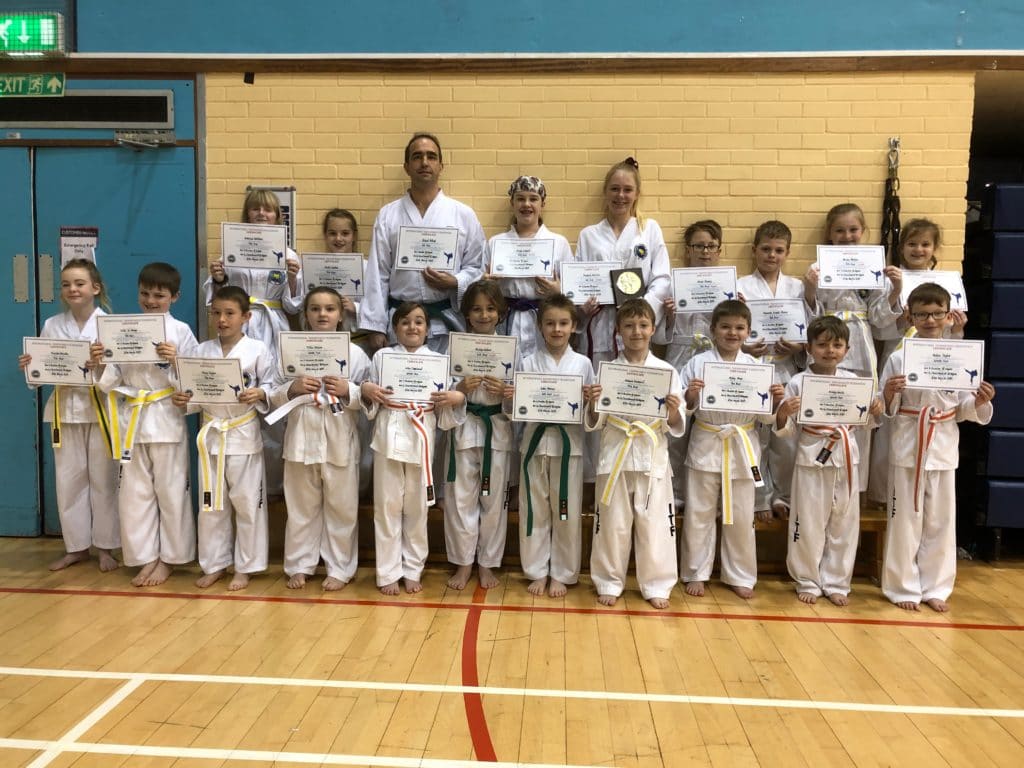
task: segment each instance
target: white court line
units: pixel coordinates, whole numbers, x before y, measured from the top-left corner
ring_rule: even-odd
[[[5,675],[121,680],[139,678],[146,681],[319,688],[448,694],[474,694],[483,695],[655,703],[709,705],[810,710],[861,712],[914,715],[1024,719],[1024,709],[1001,709],[977,707],[958,707],[805,700],[600,691],[471,686],[318,679],[160,673],[126,673],[80,670],[9,667],[0,667],[0,676]]]
[[[296,752],[131,745],[96,743],[68,743],[34,740],[0,738],[0,748],[35,750],[49,749],[57,747],[66,752],[108,755],[255,761],[323,765],[367,765],[385,768],[479,768],[483,765],[489,768],[608,768],[608,764],[596,765],[548,764],[511,762],[490,762],[484,763],[474,760],[462,760],[364,755],[324,754]]]

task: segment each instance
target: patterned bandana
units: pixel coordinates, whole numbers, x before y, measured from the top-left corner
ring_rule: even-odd
[[[524,175],[517,178],[510,186],[508,192],[510,198],[514,196],[516,192],[533,192],[539,195],[543,202],[546,198],[546,189],[541,179],[535,176],[528,176]]]

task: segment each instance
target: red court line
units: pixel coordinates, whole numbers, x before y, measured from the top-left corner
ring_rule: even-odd
[[[30,588],[0,587],[0,594],[26,594],[203,600],[376,607],[427,608],[438,610],[460,610],[482,612],[511,612],[622,616],[654,619],[677,618],[799,623],[905,627],[940,629],[1024,632],[1024,625],[918,621],[908,620],[873,619],[852,617],[798,616],[763,614],[644,610],[633,610],[609,608],[576,608],[572,607],[454,603],[433,601],[363,600],[354,599],[197,593],[71,589],[61,588]]]
[[[473,604],[469,609],[464,630],[462,650],[462,686],[479,687],[477,656],[477,642],[481,610],[486,599],[486,591],[478,585],[473,596]],[[468,726],[477,761],[497,762],[496,753],[489,732],[480,693],[466,692],[463,696]]]

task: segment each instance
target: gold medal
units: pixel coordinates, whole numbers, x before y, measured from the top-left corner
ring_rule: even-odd
[[[616,286],[621,293],[631,297],[637,295],[640,291],[642,287],[642,280],[636,273],[629,271],[624,271],[617,276]]]

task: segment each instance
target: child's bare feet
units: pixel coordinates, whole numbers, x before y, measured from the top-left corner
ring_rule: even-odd
[[[407,594],[414,594],[422,591],[422,586],[420,581],[408,578],[404,578],[404,584]]]
[[[703,597],[705,593],[705,583],[702,581],[694,581],[685,583],[684,587],[686,594],[695,597]]]
[[[62,571],[70,565],[77,563],[82,563],[89,559],[89,549],[84,549],[80,552],[65,552],[63,556],[50,563],[49,568],[52,571]]]
[[[131,579],[131,584],[136,587],[142,587],[150,575],[160,561],[157,559],[146,564],[142,567],[137,575]]]
[[[379,591],[386,596],[397,596],[400,592],[399,583],[397,581],[386,584],[379,587]]]
[[[197,579],[195,583],[198,588],[204,589],[209,587],[221,579],[226,575],[225,569],[222,569],[208,574],[204,574]]]
[[[290,577],[287,583],[287,588],[292,589],[300,589],[304,588],[306,581],[306,576],[302,573],[296,573]]]
[[[491,568],[480,565],[478,568],[478,575],[481,588],[485,589],[489,589],[499,586],[499,580]]]
[[[925,599],[924,603],[937,612],[949,612],[949,605],[943,600],[936,598]]]
[[[248,574],[235,572],[235,573],[228,587],[228,591],[238,591],[246,588],[250,582],[250,578]]]
[[[115,570],[120,567],[120,563],[115,559],[109,550],[99,549],[97,550],[99,567],[100,572],[109,572]]]
[[[326,576],[322,583],[322,589],[325,591],[340,591],[346,587],[348,582],[342,580],[331,576]]]
[[[814,593],[808,592],[798,592],[798,599],[802,602],[808,604],[816,604],[817,597]]]
[[[914,601],[901,601],[895,603],[896,606],[904,610],[911,611],[919,611],[919,604]]]
[[[660,610],[665,609],[669,607],[669,600],[665,598],[652,597],[648,599],[649,604],[654,608]]]
[[[549,597],[554,598],[559,598],[564,597],[567,593],[567,586],[561,582],[551,578],[548,593]]]
[[[463,590],[466,586],[472,572],[472,565],[459,565],[453,575],[448,579],[447,584],[450,588],[458,590]]]
[[[547,585],[547,577],[543,577],[533,581],[529,584],[527,589],[529,593],[536,596],[540,596],[545,593]]]
[[[840,593],[832,593],[827,595],[827,597],[832,604],[839,607],[843,607],[848,606],[849,602],[848,596]]]
[[[744,599],[749,599],[753,597],[753,589],[747,587],[736,585],[728,585],[731,590],[740,597]]]
[[[599,604],[606,606],[614,606],[616,603],[618,598],[614,595],[599,594],[597,599]]]
[[[156,565],[152,570],[146,579],[142,582],[141,586],[148,587],[157,586],[164,583],[169,577],[173,571],[172,567],[161,560],[158,560]]]

